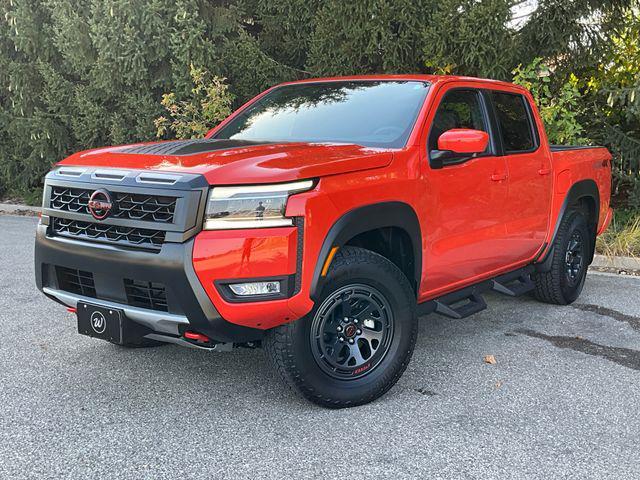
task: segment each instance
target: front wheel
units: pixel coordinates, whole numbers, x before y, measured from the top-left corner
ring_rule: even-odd
[[[415,295],[405,275],[391,262],[378,254],[361,248],[345,247],[336,255],[322,293],[313,310],[306,316],[298,321],[275,328],[267,334],[264,345],[278,371],[285,380],[306,398],[322,406],[333,408],[356,406],[370,402],[382,395],[393,386],[403,373],[412,355],[417,335],[417,320]]]

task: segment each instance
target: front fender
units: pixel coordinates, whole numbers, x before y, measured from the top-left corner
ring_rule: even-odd
[[[322,245],[314,271],[310,292],[310,296],[314,301],[324,285],[324,278],[321,274],[332,247],[342,247],[351,239],[360,234],[380,228],[391,227],[396,227],[405,231],[411,240],[414,257],[414,278],[411,279],[419,290],[422,270],[422,238],[419,219],[414,209],[408,203],[392,201],[372,204],[351,210],[344,214],[332,225]]]

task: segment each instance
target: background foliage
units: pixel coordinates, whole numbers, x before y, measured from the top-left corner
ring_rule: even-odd
[[[164,137],[200,135],[234,108],[265,88],[282,81],[313,76],[364,73],[451,73],[514,80],[533,89],[553,142],[604,143],[616,154],[616,201],[640,208],[640,27],[637,0],[527,0],[360,0],[351,3],[340,0],[1,0],[0,16],[0,197],[22,197],[36,202],[42,177],[52,163],[79,149],[153,139],[159,131]]]

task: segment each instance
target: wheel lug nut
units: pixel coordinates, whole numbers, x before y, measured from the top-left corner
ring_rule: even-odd
[[[351,344],[354,344],[354,339],[350,339],[347,341]]]
[[[348,317],[344,317],[344,321],[347,322],[348,322]]]
[[[342,326],[338,326],[337,329],[338,332],[342,332],[343,329]]]
[[[362,332],[359,328],[356,333],[357,333],[359,336]]]
[[[354,323],[358,324],[356,323],[358,323],[358,319],[354,319]]]
[[[344,337],[340,336],[342,337],[339,337],[339,341],[342,342],[344,342]]]

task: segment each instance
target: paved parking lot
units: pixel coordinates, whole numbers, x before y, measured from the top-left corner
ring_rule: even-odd
[[[32,275],[34,219],[0,215],[0,479],[45,478],[170,478],[484,478],[640,478],[640,278],[592,274],[577,305],[562,308],[540,304],[528,298],[514,299],[490,295],[488,310],[466,320],[450,320],[434,315],[424,318],[413,360],[400,382],[384,397],[371,405],[339,411],[324,410],[295,397],[274,376],[261,350],[237,350],[231,353],[208,353],[171,346],[130,351],[77,334],[73,316],[37,292]],[[497,365],[484,364],[483,355],[495,355]]]

